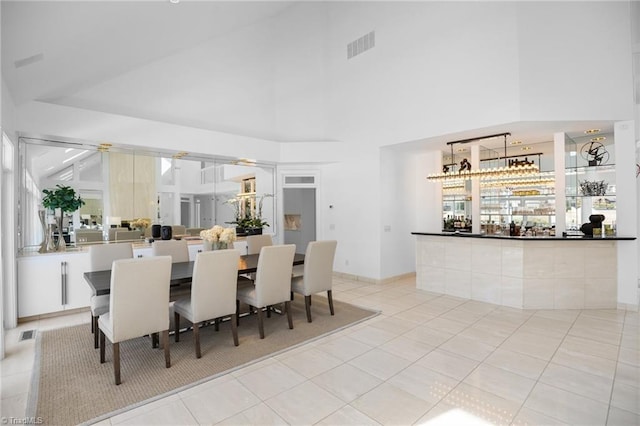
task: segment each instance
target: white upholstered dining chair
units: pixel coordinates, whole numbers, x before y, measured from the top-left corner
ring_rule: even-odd
[[[259,235],[251,235],[246,237],[247,249],[247,254],[251,255],[254,254],[259,254],[262,247],[269,246],[273,246],[273,241],[271,235],[261,234]],[[255,273],[250,273],[245,276],[251,280],[255,280]]]
[[[111,270],[113,261],[122,259],[133,258],[133,249],[131,243],[120,243],[116,244],[104,244],[92,245],[89,247],[90,269],[92,271]],[[94,334],[94,348],[98,348],[98,332],[97,327],[98,317],[109,311],[109,295],[93,295],[90,300],[91,317],[91,329]]]
[[[110,287],[110,305],[109,312],[99,317],[98,326],[100,337],[100,362],[105,363],[105,338],[112,342],[115,384],[119,386],[121,382],[120,361],[120,342],[147,335],[154,335],[161,332],[165,359],[165,365],[168,369],[171,365],[168,339],[169,325],[169,289],[171,273],[171,258],[167,256],[117,260],[113,262]]]
[[[266,246],[261,249],[256,272],[255,285],[247,280],[238,282],[237,298],[239,302],[243,302],[257,309],[260,338],[264,338],[264,329],[262,308],[267,308],[273,305],[284,303],[290,329],[294,329],[290,304],[291,281],[292,265],[295,253],[295,244]]]
[[[338,242],[333,240],[310,242],[307,247],[305,257],[302,276],[294,276],[291,281],[291,288],[292,292],[304,295],[305,299],[306,314],[308,322],[312,322],[311,311],[311,295],[326,291],[331,315],[334,315],[334,309],[332,295],[332,283],[333,265],[337,243]]]
[[[262,247],[269,246],[273,246],[273,241],[271,235],[262,234],[260,235],[251,235],[246,237],[247,247],[247,254],[251,255],[252,254],[259,254]]]
[[[196,258],[194,265],[190,296],[177,299],[174,303],[173,307],[175,319],[175,341],[179,343],[180,327],[180,317],[184,317],[193,323],[196,357],[201,358],[201,351],[199,329],[201,323],[206,320],[217,319],[226,316],[232,316],[230,321],[234,343],[238,347],[238,340],[236,316],[236,299],[239,252],[235,250],[218,250],[199,253]]]
[[[155,240],[152,244],[152,256],[171,256],[172,260],[172,263],[186,262],[190,261],[189,256],[188,245],[186,240]],[[171,287],[170,292],[170,297],[172,301],[180,297],[189,295],[190,291],[188,287],[184,285]]]
[[[152,243],[152,256],[172,256],[172,263],[187,262],[189,261],[189,254],[187,242],[186,240],[157,240]]]

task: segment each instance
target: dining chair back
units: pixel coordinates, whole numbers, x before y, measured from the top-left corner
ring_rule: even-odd
[[[172,234],[175,238],[175,236],[180,236],[185,235],[187,234],[186,230],[186,226],[182,225],[173,225],[171,226],[172,230]]]
[[[113,262],[110,286],[110,308],[107,314],[100,316],[97,324],[100,331],[100,362],[105,363],[105,338],[112,342],[113,346],[114,369],[115,383],[120,385],[120,342],[143,336],[162,332],[162,338],[164,350],[166,367],[170,368],[170,359],[168,339],[169,321],[169,288],[171,273],[171,256],[159,256],[143,258],[117,260]]]
[[[152,256],[171,256],[173,263],[185,262],[189,262],[189,254],[187,242],[186,240],[157,240],[152,243]]]
[[[203,321],[231,316],[231,327],[235,345],[238,345],[236,314],[236,303],[238,264],[240,253],[235,250],[217,250],[198,253],[194,266],[190,296],[177,299],[173,304],[175,323],[175,341],[179,342],[180,326],[180,317],[184,317],[193,323],[194,338],[197,359],[201,357],[199,330],[200,325]]]
[[[295,244],[266,246],[261,249],[258,261],[255,281],[255,285],[248,280],[238,282],[238,301],[257,308],[260,338],[264,338],[263,314],[262,308],[268,308],[273,305],[284,303],[290,330],[293,326],[290,303],[292,265],[295,253]]]
[[[142,231],[138,230],[134,230],[130,231],[127,230],[123,231],[117,231],[115,234],[115,241],[123,241],[140,240],[140,239],[142,235]]]
[[[334,315],[334,311],[332,295],[333,264],[337,245],[337,241],[333,240],[310,242],[307,247],[302,276],[294,276],[291,281],[291,291],[305,296],[305,303],[307,318],[307,322],[312,322],[311,313],[311,295],[326,291],[331,315]]]
[[[130,230],[128,228],[124,227],[116,227],[114,228],[109,228],[108,231],[108,241],[115,241],[116,236],[116,232],[126,231]]]
[[[273,241],[271,235],[261,234],[263,235],[251,235],[246,237],[247,247],[247,254],[259,254],[262,247],[269,246],[273,246]]]
[[[122,259],[133,258],[133,249],[131,243],[118,243],[116,244],[101,244],[89,246],[90,270],[92,271],[111,270],[113,261]],[[94,335],[94,348],[98,348],[98,336],[97,327],[98,317],[109,311],[109,295],[93,295],[90,300],[91,320],[91,328]]]

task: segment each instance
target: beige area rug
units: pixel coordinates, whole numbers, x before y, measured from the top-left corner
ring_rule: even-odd
[[[185,389],[243,366],[360,322],[378,313],[334,300],[335,316],[330,316],[326,298],[314,296],[312,307],[313,323],[306,323],[303,298],[299,295],[292,304],[294,324],[293,331],[288,328],[286,315],[272,314],[271,318],[265,318],[265,340],[259,339],[256,314],[243,317],[238,328],[240,344],[234,347],[229,321],[222,323],[217,333],[212,325],[201,329],[202,358],[196,360],[192,331],[181,333],[180,342],[175,343],[174,336],[170,335],[171,369],[164,368],[163,349],[151,349],[151,339],[145,337],[121,343],[121,363],[122,385],[114,385],[112,347],[107,341],[105,365],[99,363],[99,349],[93,349],[93,338],[88,324],[39,333],[31,391],[26,415],[40,417],[45,425],[72,425],[93,422]]]

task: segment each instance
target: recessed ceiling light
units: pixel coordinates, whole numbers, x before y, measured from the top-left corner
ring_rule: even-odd
[[[466,150],[466,148],[459,148],[458,147],[457,152],[465,152]]]
[[[522,141],[521,140],[517,140],[515,141],[511,141],[510,144],[513,145],[518,145],[522,144]]]
[[[598,136],[600,137],[595,137],[590,140],[592,142],[597,142],[601,141],[606,140],[606,137],[602,136]]]
[[[180,3],[180,0],[169,0],[171,4],[176,4]]]
[[[584,131],[585,134],[593,134],[598,133],[602,130],[600,129],[589,129]]]
[[[526,151],[533,149],[529,146],[525,146],[521,148],[521,150]]]
[[[98,147],[97,148],[98,151],[103,152],[107,152],[112,145],[111,143],[100,143]]]

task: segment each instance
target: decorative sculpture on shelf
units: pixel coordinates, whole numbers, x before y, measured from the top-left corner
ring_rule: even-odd
[[[460,163],[460,167],[459,172],[467,171],[471,171],[471,165],[467,158],[463,158]]]
[[[601,181],[588,181],[587,180],[579,182],[580,190],[584,196],[602,196],[606,195],[606,191],[608,187],[608,183],[603,180]]]
[[[596,141],[592,141],[588,144],[583,145],[580,151],[583,158],[587,161],[589,166],[599,166],[608,162],[609,158],[609,154],[602,143]]]
[[[595,214],[589,216],[589,223],[586,223],[581,226],[580,231],[586,235],[592,237],[594,233],[593,230],[596,229],[600,230],[602,226],[602,222],[605,220],[605,216],[601,214]]]

